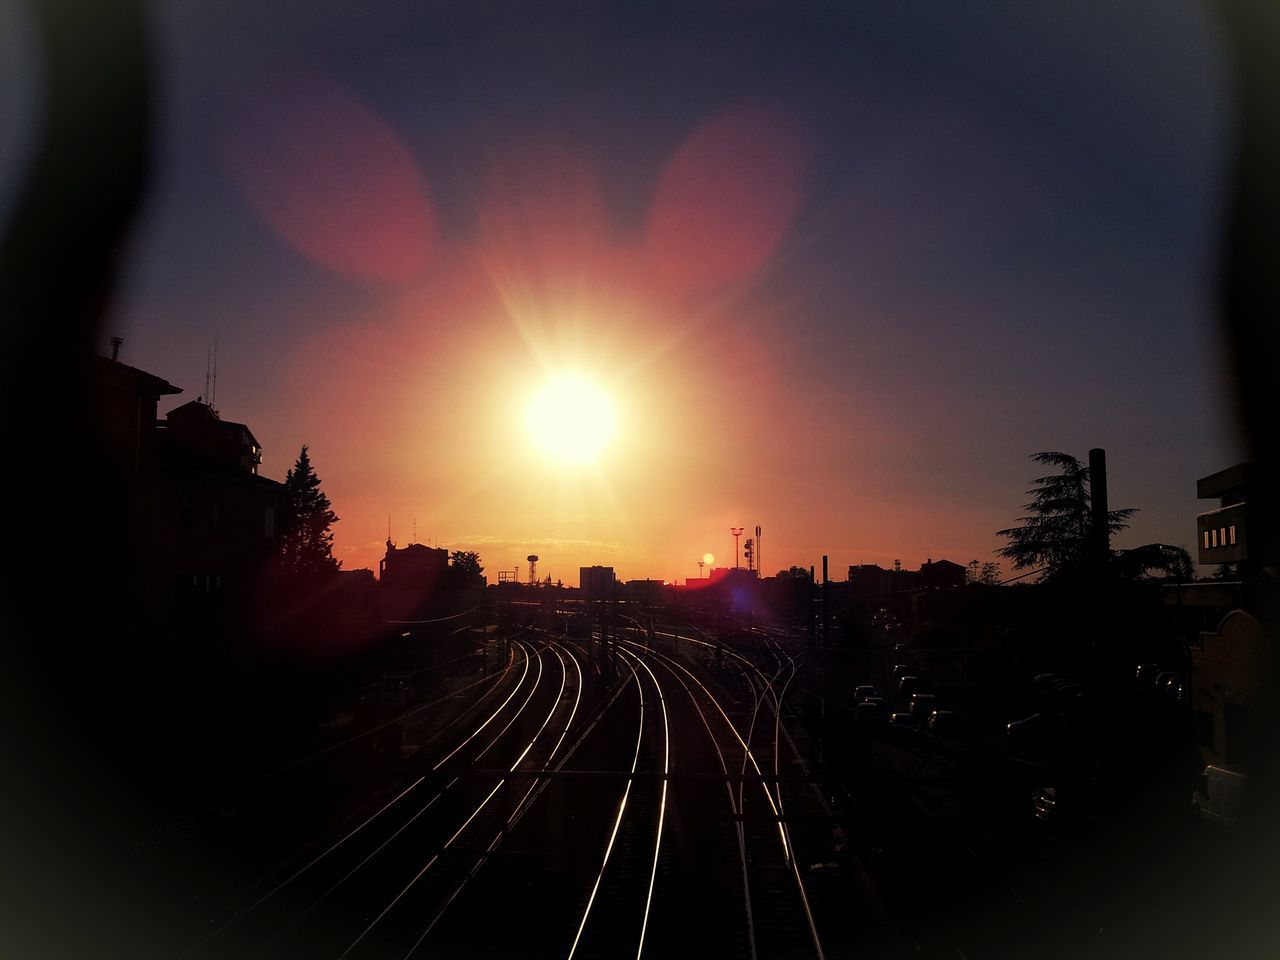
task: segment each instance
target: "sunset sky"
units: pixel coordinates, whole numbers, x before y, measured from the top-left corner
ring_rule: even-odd
[[[990,5],[986,11],[888,3],[857,13],[820,5],[582,5],[560,14],[521,4],[274,4],[195,1],[154,5],[153,34],[159,93],[154,177],[127,259],[110,332],[126,337],[122,359],[184,387],[179,403],[203,393],[208,343],[219,341],[217,405],[225,418],[248,422],[265,448],[264,474],[281,479],[305,442],[337,514],[336,552],[346,568],[377,567],[391,514],[393,537],[479,551],[490,578],[539,554],[539,571],[575,584],[580,564],[611,563],[622,577],[694,578],[705,552],[732,564],[731,526],[762,527],[765,572],[830,556],[838,577],[854,562],[992,559],[996,531],[1018,517],[1037,450],[1108,449],[1112,505],[1141,508],[1119,545],[1159,540],[1193,547],[1196,479],[1241,457],[1224,390],[1212,287],[1232,118],[1229,69],[1204,4]],[[0,32],[0,216],[6,214],[39,111],[39,84],[20,13],[8,8]]]

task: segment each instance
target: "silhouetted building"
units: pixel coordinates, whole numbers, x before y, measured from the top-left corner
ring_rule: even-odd
[[[386,542],[387,551],[379,566],[379,587],[384,615],[391,620],[425,617],[440,610],[446,601],[443,596],[449,556],[449,551],[414,543],[398,549],[389,538]]]
[[[179,406],[155,424],[155,552],[167,602],[166,617],[216,635],[248,635],[261,581],[275,550],[283,485],[258,474],[262,449],[245,424],[222,420],[210,405],[198,399]]]
[[[1248,531],[1249,523],[1249,497],[1253,479],[1254,469],[1252,464],[1242,463],[1197,480],[1197,494],[1200,499],[1219,498],[1219,508],[1199,514],[1197,518],[1198,559],[1201,564],[1216,564],[1231,563],[1249,566],[1258,558],[1250,557]]]
[[[624,598],[631,601],[647,603],[659,603],[664,597],[665,581],[653,579],[640,579],[625,582],[623,592]]]
[[[392,541],[388,539],[386,556],[380,561],[379,576],[380,582],[385,586],[395,587],[437,579],[443,575],[448,566],[448,550],[430,547],[422,544],[412,543],[403,548],[396,548]]]
[[[167,381],[113,360],[98,357],[91,366],[103,447],[123,486],[121,507],[128,517],[134,557],[127,570],[113,574],[124,581],[122,603],[132,631],[166,641],[221,640],[252,635],[257,587],[274,548],[282,485],[256,474],[262,450],[246,426],[223,421],[200,400],[180,406],[162,421],[157,418],[158,398],[182,392]]]
[[[337,579],[344,589],[357,589],[376,588],[377,582],[374,572],[368,568],[361,568],[352,570],[341,570],[337,572]]]
[[[94,355],[92,359],[94,413],[98,421],[98,435],[103,451],[117,468],[121,477],[129,477],[136,483],[151,467],[154,457],[159,397],[180,394],[182,390],[159,377],[117,361]]]
[[[964,586],[966,582],[966,568],[962,565],[943,559],[935,562],[930,557],[921,567],[918,574],[918,583],[920,587],[927,589],[944,589]]]
[[[1258,742],[1259,719],[1256,715],[1264,683],[1274,665],[1274,638],[1267,638],[1256,614],[1264,559],[1252,553],[1249,542],[1249,499],[1254,478],[1253,466],[1245,462],[1197,480],[1197,495],[1202,499],[1218,498],[1220,506],[1196,517],[1199,562],[1206,564],[1232,564],[1234,568],[1227,577],[1165,586],[1164,603],[1179,609],[1179,628],[1188,646],[1192,713],[1203,758],[1207,762],[1247,771],[1266,746]]]
[[[941,589],[963,586],[966,582],[966,567],[944,559],[935,562],[930,558],[916,571],[883,568],[876,564],[851,565],[848,569],[849,601],[863,606],[889,602],[893,597],[928,589]]]
[[[250,429],[243,423],[223,420],[210,404],[198,398],[172,410],[157,424],[160,445],[168,462],[180,462],[222,470],[236,470],[256,475],[261,461],[262,449]]]
[[[849,565],[847,577],[851,602],[869,605],[884,602],[895,592],[899,582],[903,579],[901,572],[884,569],[876,564]]]
[[[610,598],[613,594],[616,581],[614,570],[611,566],[604,566],[595,565],[580,568],[579,586],[584,600],[589,601]]]

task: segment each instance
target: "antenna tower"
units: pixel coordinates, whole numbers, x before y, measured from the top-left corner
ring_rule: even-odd
[[[529,564],[529,583],[532,587],[537,585],[537,579],[536,566],[539,556],[531,554],[527,556],[527,561]]]
[[[735,569],[739,569],[739,539],[744,530],[742,527],[731,527],[731,533],[735,540]]]

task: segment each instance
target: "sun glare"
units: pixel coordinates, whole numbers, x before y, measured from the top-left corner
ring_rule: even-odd
[[[548,379],[526,407],[525,420],[527,432],[534,445],[550,460],[565,465],[583,464],[595,461],[613,439],[617,429],[617,414],[612,400],[598,384],[583,375],[574,373]]]

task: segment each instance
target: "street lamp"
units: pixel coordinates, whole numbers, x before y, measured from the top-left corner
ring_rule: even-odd
[[[705,566],[705,560],[699,560],[698,564],[700,571],[699,579],[703,579],[704,575],[703,571]]]
[[[735,570],[739,568],[738,549],[739,538],[745,529],[741,527],[731,527],[731,533],[735,540]]]

